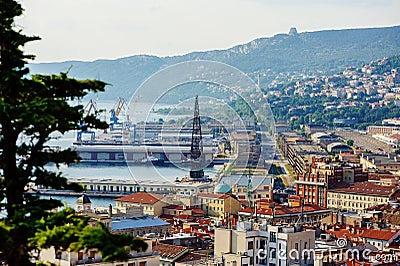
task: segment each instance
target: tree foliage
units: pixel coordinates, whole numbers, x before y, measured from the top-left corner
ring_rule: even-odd
[[[94,247],[100,249],[105,259],[127,258],[123,246],[137,247],[138,242],[127,236],[114,236],[101,226],[93,228],[88,226],[87,219],[79,216],[69,209],[59,212],[51,211],[55,208],[63,205],[57,200],[46,200],[27,191],[40,185],[51,188],[62,189],[82,190],[81,186],[70,182],[59,172],[51,172],[45,167],[48,163],[67,164],[79,161],[76,152],[70,149],[62,150],[52,148],[48,143],[53,132],[64,133],[78,128],[83,112],[83,105],[69,105],[72,101],[82,99],[88,92],[103,92],[107,83],[96,80],[79,80],[68,77],[66,72],[56,75],[37,75],[29,76],[29,70],[25,65],[33,56],[24,54],[22,48],[28,42],[40,39],[22,34],[21,30],[16,30],[14,19],[24,11],[18,2],[10,0],[2,0],[0,4],[0,212],[7,215],[0,220],[0,260],[9,265],[34,265],[33,251],[51,246],[61,249],[70,249],[74,250]],[[89,127],[105,128],[107,124],[90,115],[85,120]],[[96,243],[95,238],[107,237]],[[105,246],[103,240],[110,240]],[[91,238],[84,237],[91,233]],[[138,245],[144,249],[143,244]]]

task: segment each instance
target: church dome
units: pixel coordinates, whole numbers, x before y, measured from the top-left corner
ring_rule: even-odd
[[[220,183],[216,185],[214,189],[214,193],[221,194],[231,193],[232,192],[232,188],[228,184],[222,183]]]

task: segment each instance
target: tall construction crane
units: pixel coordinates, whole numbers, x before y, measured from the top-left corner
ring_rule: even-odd
[[[94,141],[95,139],[95,132],[93,131],[88,130],[88,126],[86,122],[85,123],[85,118],[89,116],[93,110],[94,114],[98,111],[96,102],[92,99],[86,104],[86,105],[84,109],[84,115],[79,126],[80,131],[78,131],[77,136],[77,141],[82,141],[82,135],[85,134],[90,134],[90,141]]]
[[[110,118],[110,130],[121,129],[125,129],[129,130],[130,126],[130,122],[126,118],[125,124],[125,126],[123,122],[119,122],[119,116],[122,110],[128,108],[128,104],[126,100],[124,99],[125,98],[119,97],[116,104],[114,108],[110,110],[111,115]]]

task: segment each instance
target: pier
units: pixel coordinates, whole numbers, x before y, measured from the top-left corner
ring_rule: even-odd
[[[81,163],[94,163],[117,164],[137,164],[150,162],[151,163],[167,163],[180,164],[186,162],[190,157],[190,146],[150,145],[75,145],[74,147],[78,153],[78,155],[82,158]],[[206,162],[212,163],[215,151],[215,147],[204,147],[203,152]],[[153,160],[148,160],[150,154],[152,159]]]
[[[138,192],[146,192],[158,194],[176,194],[184,196],[192,196],[198,193],[205,193],[212,192],[213,188],[213,184],[210,182],[173,182],[167,181],[145,180],[120,180],[108,178],[69,178],[70,182],[78,183],[82,185],[86,194],[91,196],[112,197],[117,197]],[[64,195],[68,196],[73,195],[79,195],[71,191],[50,190],[43,187],[38,187],[37,189],[41,194],[54,195]]]

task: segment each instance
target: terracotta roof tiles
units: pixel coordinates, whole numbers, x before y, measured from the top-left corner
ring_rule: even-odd
[[[394,191],[398,189],[398,186],[392,185],[388,186],[384,186],[374,183],[370,182],[366,181],[368,182],[362,182],[351,184],[349,186],[342,188],[336,188],[329,190],[333,192],[356,194],[372,195],[387,196],[391,195]]]
[[[163,244],[159,243],[153,246],[153,251],[156,251],[160,253],[160,258],[177,259],[182,254],[186,253],[188,250],[188,248],[186,247],[173,245],[167,244]]]
[[[363,232],[362,236],[366,238],[382,240],[388,241],[398,233],[398,231],[396,230],[387,230],[371,229],[367,229]]]
[[[132,194],[116,199],[116,201],[127,202],[144,204],[151,205],[157,202],[165,196],[162,195],[154,194],[143,192],[139,192]]]

